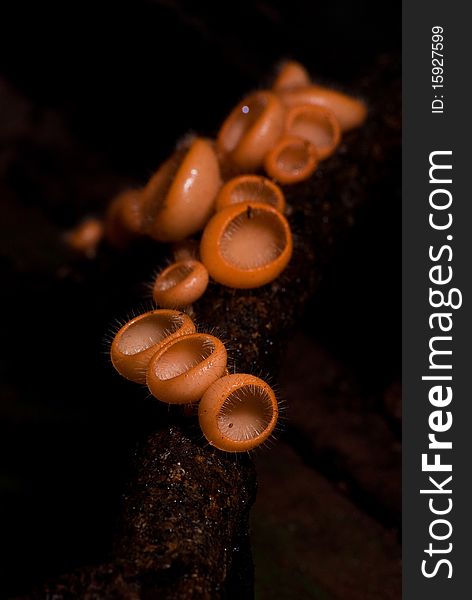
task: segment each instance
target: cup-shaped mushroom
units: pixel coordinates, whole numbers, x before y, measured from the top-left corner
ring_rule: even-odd
[[[243,202],[257,202],[271,205],[281,212],[283,212],[285,207],[285,198],[281,188],[268,178],[257,175],[241,175],[230,180],[222,186],[218,194],[216,202],[216,209],[221,210],[227,206]]]
[[[209,387],[202,398],[199,407],[199,422],[204,435],[210,444],[221,450],[229,452],[239,452],[251,450],[266,441],[272,433],[276,425],[278,417],[278,404],[273,390],[267,383],[255,376],[244,374],[232,374],[221,378]]]
[[[233,110],[223,124],[218,135],[217,143],[220,150],[228,159],[232,163],[241,169],[247,171],[257,170],[262,164],[264,156],[274,144],[283,132],[285,111],[279,98],[273,93],[269,91],[258,91],[243,99]]]
[[[111,244],[119,247],[125,245],[131,238],[143,233],[143,199],[142,190],[138,189],[128,189],[119,194],[116,198],[113,199],[108,208],[105,219],[105,233],[108,240]]]
[[[101,241],[104,233],[104,227],[103,222],[96,218],[90,217],[81,222],[72,230],[66,234],[65,241],[70,248],[79,253],[84,255],[89,258],[93,258],[95,256],[97,248]]]
[[[264,166],[267,173],[282,184],[293,184],[304,180],[311,176],[318,166],[319,159],[317,150],[313,144],[309,141],[292,135],[284,135],[266,156],[264,162]]]
[[[316,105],[302,105],[289,108],[286,117],[286,133],[310,141],[315,147],[320,160],[324,159],[333,154],[340,142],[341,136],[341,132],[339,124],[334,114],[329,110],[322,106]]]
[[[200,251],[202,261],[212,278],[219,283],[234,288],[255,288],[266,284],[277,278],[289,262],[292,252],[292,236],[288,222],[278,210],[267,204],[245,202],[229,206],[216,213],[207,225],[202,236]]]
[[[304,67],[296,61],[286,61],[281,64],[273,85],[273,91],[278,92],[284,90],[307,86],[311,84],[310,76]]]
[[[367,108],[363,101],[352,97],[338,91],[317,85],[312,85],[306,87],[281,90],[279,94],[283,104],[287,107],[297,106],[305,104],[321,105],[332,111],[336,117],[343,132],[360,126],[365,120],[367,116]]]
[[[175,242],[180,241],[202,229],[213,212],[216,195],[221,185],[220,172],[214,146],[209,140],[196,138],[186,146],[177,150],[158,170],[149,181],[143,191],[143,206],[145,217],[145,231],[154,239],[164,242]]]
[[[153,288],[153,299],[160,306],[164,308],[181,308],[190,305],[203,295],[207,287],[209,278],[207,269],[200,261],[187,259],[175,262],[161,272],[156,279]]]
[[[160,401],[171,404],[188,404],[199,401],[209,386],[222,376],[226,370],[227,356],[224,344],[217,337],[204,333],[193,333],[173,340],[156,353],[149,364],[147,374],[147,382],[150,392]]]
[[[145,383],[147,370],[149,362],[158,349],[172,340],[181,336],[195,332],[195,325],[187,314],[173,310],[152,310],[136,317],[124,325],[116,334],[111,346],[111,359],[114,367],[123,377],[138,383]]]

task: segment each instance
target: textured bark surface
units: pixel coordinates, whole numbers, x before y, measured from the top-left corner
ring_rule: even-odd
[[[137,474],[124,498],[121,526],[115,545],[115,555],[131,563],[136,576],[142,583],[143,597],[152,594],[172,598],[252,597],[253,581],[249,534],[249,511],[255,499],[255,475],[253,462],[246,456],[227,456],[202,444],[202,434],[193,422],[179,425],[172,424],[150,437],[143,451],[137,456],[136,469]]]

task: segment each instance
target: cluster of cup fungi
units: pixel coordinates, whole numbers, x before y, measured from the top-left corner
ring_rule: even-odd
[[[91,253],[103,235],[113,244],[121,246],[135,236],[144,235],[160,242],[173,243],[175,261],[158,274],[153,284],[153,299],[159,308],[133,318],[116,333],[111,348],[111,360],[117,371],[128,380],[146,384],[154,397],[165,403],[198,406],[199,423],[208,442],[223,451],[234,452],[251,450],[268,439],[277,424],[278,404],[273,389],[260,378],[247,374],[228,374],[226,348],[222,341],[210,334],[197,332],[188,308],[204,294],[210,280],[232,288],[247,289],[262,286],[275,280],[286,267],[292,255],[292,238],[289,224],[285,216],[285,197],[280,185],[294,184],[311,176],[320,162],[334,153],[344,132],[361,125],[367,114],[365,103],[338,91],[313,84],[303,65],[290,61],[282,65],[270,90],[259,90],[246,97],[235,107],[221,126],[216,141],[199,137],[185,139],[142,188],[125,191],[112,201],[103,222],[91,219],[79,226],[69,237],[69,243],[78,250]],[[199,243],[192,237],[203,231]]]

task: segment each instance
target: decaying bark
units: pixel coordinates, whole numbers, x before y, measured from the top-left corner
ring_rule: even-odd
[[[149,438],[148,442],[137,458],[137,475],[125,496],[120,531],[116,541],[115,554],[130,564],[138,577],[146,579],[142,584],[145,592],[159,592],[162,597],[183,598],[213,598],[225,592],[236,597],[249,597],[253,586],[251,564],[244,573],[231,573],[232,564],[244,552],[246,561],[249,552],[248,527],[249,509],[255,498],[255,476],[253,462],[246,456],[236,458],[213,450],[203,443],[201,432],[193,422],[170,424]]]
[[[161,430],[152,434],[135,458],[136,471],[123,500],[123,510],[114,549],[114,560],[96,567],[80,569],[34,591],[30,598],[106,598],[135,599],[140,598],[211,599],[216,597],[235,598],[248,598],[252,596],[253,576],[249,542],[249,510],[255,498],[255,476],[253,462],[246,456],[235,458],[213,450],[202,443],[201,434],[196,425],[188,420],[182,423],[166,423]]]
[[[248,534],[248,514],[255,495],[255,471],[249,456],[228,456],[208,447],[193,419],[184,419],[157,408],[159,429],[150,434],[136,455],[135,472],[126,492],[112,559],[106,564],[77,571],[34,591],[29,598],[153,598],[182,599],[251,598],[253,593],[253,577]],[[286,189],[294,241],[293,259],[283,275],[272,284],[256,290],[233,290],[212,284],[205,295],[194,307],[197,323],[216,329],[225,338],[237,370],[274,377],[287,340],[319,281],[333,248],[355,222],[358,209],[384,185],[400,141],[399,81],[385,75],[384,70],[393,67],[387,63],[375,67],[372,76],[362,81],[357,88],[368,100],[371,115],[365,126],[347,135],[336,155],[325,162],[309,181]]]

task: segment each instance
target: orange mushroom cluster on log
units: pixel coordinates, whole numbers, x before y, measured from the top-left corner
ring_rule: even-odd
[[[190,305],[203,295],[210,280],[234,288],[255,288],[275,281],[291,258],[291,237],[290,228],[283,215],[286,208],[285,195],[279,186],[297,183],[310,177],[322,161],[332,155],[338,147],[343,133],[361,125],[367,117],[367,109],[362,101],[332,89],[313,84],[305,68],[297,62],[289,61],[282,65],[270,89],[253,92],[240,101],[221,125],[216,141],[200,137],[187,137],[142,188],[123,192],[111,203],[105,219],[105,236],[113,245],[122,246],[135,236],[144,235],[161,242],[183,242],[202,232],[200,254],[192,257],[195,262],[183,264],[178,261],[158,274],[153,286],[153,299],[162,308],[182,309]],[[88,230],[82,226],[70,239],[74,247],[92,254],[98,242],[97,233],[90,242],[87,237]]]
[[[278,404],[273,390],[263,380],[248,374],[227,374],[227,349],[220,339],[208,333],[197,333],[194,323],[186,313],[171,310],[162,309],[150,311],[136,317],[121,327],[114,337],[111,347],[111,359],[114,367],[124,377],[138,383],[146,383],[151,394],[158,400],[168,404],[189,405],[201,403],[198,413],[202,431],[210,444],[223,451],[234,452],[251,450],[266,441],[276,426],[278,414]]]
[[[163,310],[155,310],[133,319],[118,331],[112,343],[111,356],[115,368],[127,378],[147,385],[152,395],[162,402],[187,405],[200,402],[199,417],[203,432],[210,444],[228,452],[249,450],[264,442],[273,431],[278,417],[277,401],[271,388],[263,381],[250,375],[226,375],[227,353],[224,344],[215,336],[198,331],[185,310],[193,314],[191,306],[204,294],[210,281],[235,289],[254,289],[274,282],[286,268],[292,256],[293,244],[291,228],[284,214],[286,207],[285,196],[278,183],[294,183],[309,177],[320,162],[333,154],[340,143],[341,131],[360,125],[367,114],[363,103],[336,92],[312,85],[302,65],[292,62],[283,66],[270,90],[257,91],[242,100],[231,112],[221,127],[216,142],[200,137],[187,138],[141,189],[122,193],[110,206],[105,227],[109,240],[120,243],[129,236],[141,233],[161,242],[185,243],[203,229],[198,249],[188,252],[158,274],[152,286],[153,299]],[[263,167],[275,181],[255,173]]]

